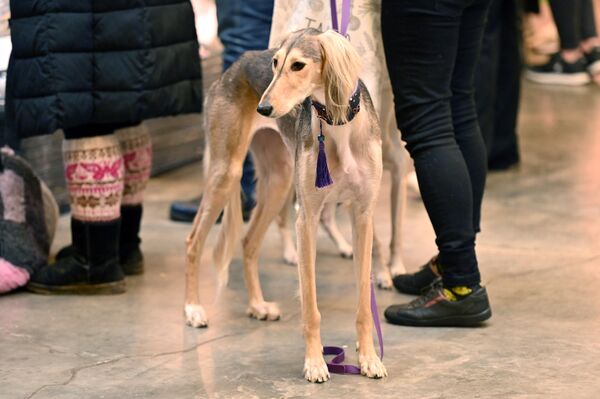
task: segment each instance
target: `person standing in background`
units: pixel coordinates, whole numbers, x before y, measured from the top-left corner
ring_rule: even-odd
[[[597,33],[595,14],[592,0],[551,0],[550,5],[560,40],[560,51],[556,53],[544,64],[530,67],[527,71],[526,76],[531,81],[544,84],[555,84],[575,86],[586,84],[593,80],[600,85],[600,38]]]
[[[223,72],[246,51],[267,49],[270,35],[274,1],[270,0],[216,0],[218,27],[218,36],[224,47],[223,56]],[[256,182],[254,166],[249,152],[244,162],[241,183],[243,199],[242,204],[243,217],[245,221],[249,220],[251,211],[256,204],[255,198]],[[201,199],[200,197],[187,201],[177,201],[171,204],[170,217],[174,221],[192,222],[197,212]]]
[[[475,98],[480,128],[486,145],[488,166],[488,170],[504,170],[519,163],[519,153],[516,129],[520,98],[520,86],[522,65],[521,44],[521,35],[520,0],[492,0],[487,22],[483,37],[482,48],[475,76]]]
[[[143,261],[139,246],[143,192],[150,173],[152,151],[150,137],[141,123],[145,119],[187,113],[199,113],[202,109],[201,69],[192,6],[188,0],[154,0],[151,5],[140,1],[82,0],[74,2],[34,2],[13,0],[11,4],[11,33],[13,48],[7,78],[6,124],[19,139],[52,133],[59,129],[64,130],[63,157],[66,180],[70,196],[72,245],[60,251],[56,263],[44,267],[32,276],[28,289],[41,293],[98,294],[119,293],[125,290],[124,274],[143,273]]]

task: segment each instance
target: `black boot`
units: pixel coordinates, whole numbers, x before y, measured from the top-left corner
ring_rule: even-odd
[[[119,246],[120,220],[98,223],[86,223],[71,218],[71,229],[73,244],[72,254],[60,259],[55,263],[44,267],[34,274],[27,287],[30,291],[45,294],[115,294],[125,292],[125,286],[124,275],[119,265]]]
[[[121,206],[121,213],[120,247],[119,256],[119,260],[122,270],[125,275],[136,275],[143,274],[144,270],[144,263],[143,256],[140,249],[140,245],[141,241],[139,237],[139,232],[141,223],[142,211],[142,205],[136,205],[134,206]],[[72,244],[61,249],[55,256],[56,262],[65,258],[73,256],[76,251]]]
[[[144,270],[144,261],[140,246],[141,240],[139,234],[143,209],[142,205],[121,206],[121,225],[120,248],[120,262],[123,272],[127,275],[136,275],[143,274]]]

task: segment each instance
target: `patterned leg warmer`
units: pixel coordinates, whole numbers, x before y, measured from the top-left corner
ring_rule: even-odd
[[[119,143],[115,135],[107,135],[88,138],[65,140],[63,144],[63,157],[66,177],[70,198],[72,217],[77,220],[84,222],[103,222],[115,220],[120,217],[120,205],[122,201],[124,168]]]
[[[125,170],[123,197],[122,206],[138,205],[142,203],[144,190],[146,186],[150,176],[152,160],[152,148],[150,136],[144,123],[134,127],[118,130],[116,134],[118,138],[123,156]]]

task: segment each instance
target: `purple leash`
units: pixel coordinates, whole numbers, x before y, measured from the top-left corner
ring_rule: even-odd
[[[323,346],[323,354],[326,356],[335,356],[327,364],[328,369],[331,373],[342,374],[361,374],[360,367],[349,364],[343,364],[345,357],[345,351],[342,347],[328,346]],[[337,8],[336,0],[330,0],[330,4],[332,21],[332,29],[344,36],[346,36],[350,20],[351,0],[342,0],[342,11],[341,30],[338,25]],[[319,138],[319,145],[320,147],[316,186],[319,187],[324,187],[332,183],[331,179],[327,170],[326,161],[324,153],[324,138],[321,124],[321,132]],[[380,351],[380,359],[383,359],[384,352],[382,331],[376,301],[373,279],[371,276],[371,311],[378,339]]]
[[[351,0],[342,0],[342,11],[341,30],[338,26],[337,7],[336,0],[330,0],[330,4],[332,21],[332,29],[336,31],[342,35],[342,36],[346,36],[350,20]]]
[[[325,356],[332,355],[335,357],[330,361],[326,362],[328,369],[331,373],[342,374],[361,374],[360,367],[348,364],[341,364],[345,359],[345,351],[342,347],[328,346],[323,346],[323,353]],[[378,339],[380,351],[380,359],[383,359],[384,352],[383,339],[376,301],[373,281],[371,277],[371,311]]]

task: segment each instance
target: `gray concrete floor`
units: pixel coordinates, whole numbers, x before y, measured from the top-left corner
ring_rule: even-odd
[[[519,169],[490,175],[484,207],[483,231],[477,244],[483,278],[490,294],[494,315],[486,327],[476,329],[440,328],[420,329],[383,325],[389,378],[374,381],[363,377],[333,375],[328,383],[316,386],[302,379],[303,352],[296,270],[283,264],[276,228],[269,230],[261,258],[261,275],[267,299],[279,301],[284,316],[277,322],[261,322],[245,317],[246,299],[239,254],[231,265],[231,281],[220,303],[213,304],[214,273],[206,261],[203,266],[202,297],[209,311],[210,327],[199,331],[185,326],[182,313],[184,239],[190,226],[167,221],[169,201],[194,196],[202,188],[199,164],[151,180],[142,235],[148,271],[142,277],[129,278],[127,294],[109,297],[43,297],[23,292],[0,297],[0,398],[285,398],[390,397],[415,398],[600,398],[600,223],[600,89],[593,87],[574,89],[525,85],[520,125],[523,161]],[[355,293],[350,261],[337,257],[335,249],[321,231],[319,238],[318,275],[319,303],[323,318],[322,336],[326,344],[353,346]],[[409,206],[404,231],[405,262],[412,271],[434,253],[433,233],[421,202],[412,199]],[[379,203],[377,229],[384,240],[390,236],[387,221],[388,200],[385,194]],[[395,292],[378,292],[379,307],[411,299]],[[68,219],[62,217],[55,249],[68,242]],[[349,235],[348,219],[340,216],[343,232]],[[384,193],[390,187],[385,176]]]

